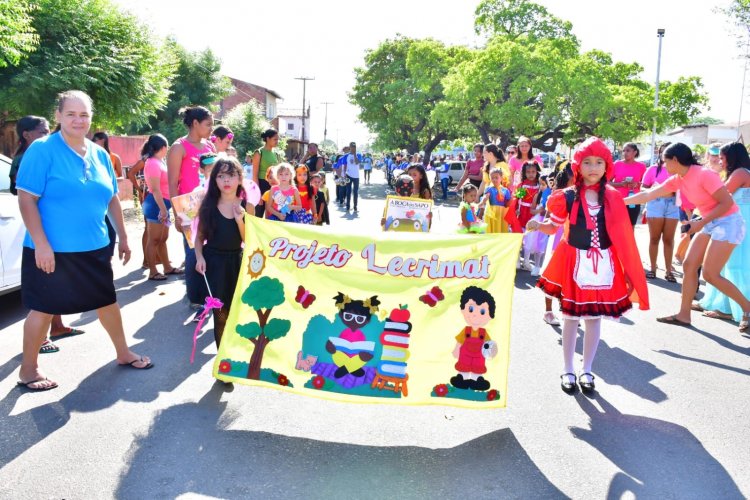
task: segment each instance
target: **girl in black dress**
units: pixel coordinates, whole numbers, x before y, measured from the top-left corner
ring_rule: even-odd
[[[211,173],[207,191],[200,208],[198,231],[195,243],[196,261],[196,270],[206,277],[213,297],[220,299],[224,306],[214,312],[214,336],[218,349],[229,312],[241,266],[245,226],[244,221],[246,205],[241,197],[242,191],[243,169],[237,160],[231,157],[217,159]],[[250,205],[251,213],[254,208]]]

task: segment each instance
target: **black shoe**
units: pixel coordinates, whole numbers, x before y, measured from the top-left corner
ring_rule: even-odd
[[[485,379],[481,376],[479,376],[475,382],[474,385],[474,389],[478,391],[487,391],[490,387],[490,382]]]
[[[361,377],[365,376],[365,371],[361,368],[359,369],[358,369],[353,372],[351,372],[352,375],[356,377]]]
[[[473,385],[473,380],[465,380],[461,374],[458,374],[450,379],[450,383],[455,387],[461,389],[468,389],[470,385],[470,381]]]
[[[576,389],[576,378],[575,374],[571,373],[565,373],[560,376],[561,380],[561,389],[568,394],[574,393]],[[573,378],[573,382],[569,382],[569,376]]]
[[[336,378],[341,378],[348,374],[349,373],[346,367],[342,366],[335,371],[334,376]]]
[[[592,393],[595,389],[595,385],[594,381],[595,377],[590,373],[584,372],[579,375],[578,380],[579,385],[583,393]],[[585,382],[582,378],[583,376],[587,376],[590,378],[590,382]]]

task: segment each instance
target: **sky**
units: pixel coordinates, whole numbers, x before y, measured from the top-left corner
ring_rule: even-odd
[[[429,0],[380,0],[376,1],[298,0],[271,2],[224,0],[216,4],[195,0],[114,0],[140,18],[158,35],[172,35],[189,50],[197,51],[210,47],[221,60],[223,74],[272,89],[284,98],[278,107],[299,110],[302,106],[302,82],[295,77],[315,77],[306,86],[306,102],[311,108],[311,139],[317,142],[323,140],[325,108],[321,103],[328,101],[328,138],[340,145],[353,140],[362,144],[374,138],[357,118],[358,109],[349,103],[348,94],[354,86],[354,68],[363,66],[366,51],[377,47],[381,41],[399,34],[414,38],[435,38],[445,43],[475,46],[482,42],[473,31],[474,10],[479,0],[452,0],[448,3]],[[713,10],[730,4],[728,0],[536,0],[557,17],[571,21],[584,50],[597,49],[608,52],[618,61],[639,63],[644,68],[643,79],[654,83],[656,76],[658,44],[657,29],[664,28],[660,79],[675,80],[681,76],[701,76],[711,107],[704,114],[732,123],[737,123],[741,103],[744,66],[730,23],[725,15]],[[744,98],[742,120],[750,119],[750,99]],[[744,92],[750,95],[750,80]]]

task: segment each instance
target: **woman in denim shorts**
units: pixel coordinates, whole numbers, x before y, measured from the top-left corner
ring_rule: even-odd
[[[645,274],[648,279],[656,279],[657,261],[659,242],[663,241],[663,247],[665,270],[665,279],[670,282],[677,282],[673,272],[672,263],[674,251],[674,240],[679,217],[679,208],[676,203],[675,193],[670,194],[648,201],[646,205],[646,216],[648,223],[650,239],[649,248],[650,270]],[[671,176],[661,160],[659,163],[648,168],[643,176],[642,187],[647,188],[660,184]]]
[[[735,284],[723,276],[721,272],[734,250],[745,238],[745,223],[738,206],[717,173],[700,165],[688,146],[681,143],[675,143],[666,148],[663,154],[665,166],[672,176],[660,185],[624,199],[626,203],[643,203],[679,191],[695,204],[703,218],[689,222],[688,232],[693,235],[683,267],[684,274],[680,309],[678,313],[656,319],[660,322],[682,326],[690,326],[692,300],[698,285],[698,270],[701,266],[705,280],[740,306],[742,310],[739,331],[744,332],[750,330],[750,302]]]

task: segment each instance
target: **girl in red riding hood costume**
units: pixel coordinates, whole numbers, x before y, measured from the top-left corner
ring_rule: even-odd
[[[606,183],[613,174],[612,156],[607,146],[598,138],[590,137],[577,148],[572,164],[575,180],[574,186],[553,193],[548,200],[549,218],[543,222],[529,221],[527,230],[540,230],[547,234],[554,234],[560,225],[564,225],[564,236],[536,285],[547,295],[559,299],[563,318],[562,341],[564,361],[564,372],[561,376],[561,388],[568,393],[574,392],[577,380],[583,392],[594,391],[594,378],[591,371],[600,336],[601,320],[603,316],[618,318],[632,307],[633,302],[639,303],[641,310],[648,310],[648,295],[645,275],[636,245],[627,210],[620,193]],[[573,367],[577,331],[580,318],[585,321],[585,330],[583,352],[583,368],[577,379]]]

